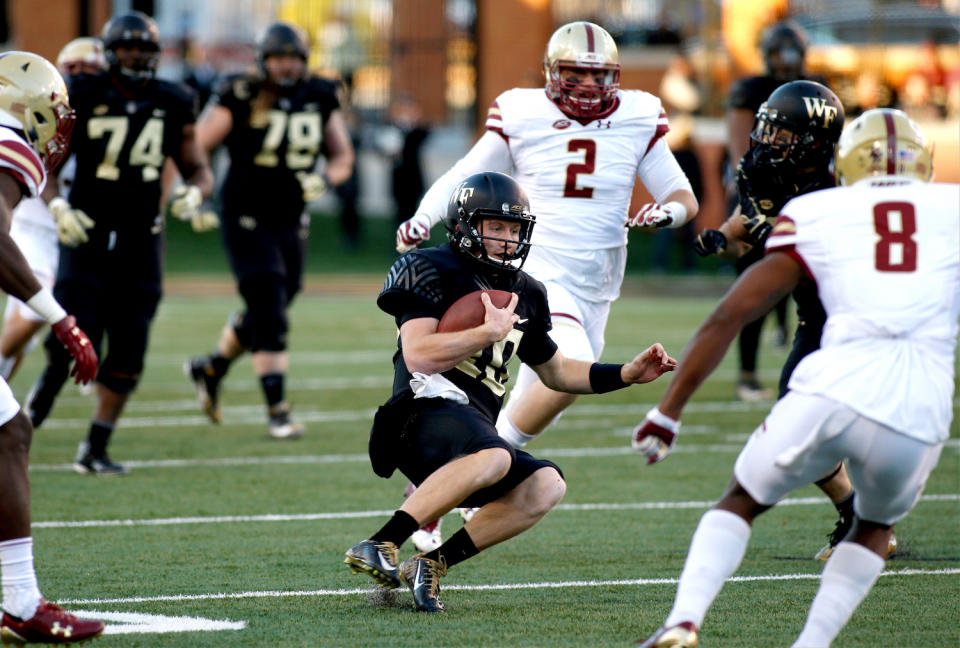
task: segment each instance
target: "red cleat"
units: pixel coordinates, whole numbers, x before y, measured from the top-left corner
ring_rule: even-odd
[[[0,621],[0,640],[5,645],[22,645],[31,643],[68,644],[86,641],[98,636],[104,631],[104,624],[100,621],[80,618],[68,613],[57,605],[42,600],[34,615],[29,620],[22,620],[4,612]]]

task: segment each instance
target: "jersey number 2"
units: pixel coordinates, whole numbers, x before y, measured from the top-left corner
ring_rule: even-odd
[[[568,142],[567,148],[569,152],[584,151],[584,161],[580,163],[572,163],[567,166],[565,183],[563,197],[592,198],[594,188],[590,187],[577,187],[577,178],[578,174],[591,174],[595,172],[596,152],[596,141],[588,139],[573,139]]]
[[[905,202],[882,202],[873,206],[874,229],[879,236],[875,249],[875,268],[881,271],[892,272],[914,272],[917,267],[917,245],[912,236],[916,231],[916,217],[914,204]],[[899,215],[900,227],[896,230],[891,229],[891,216],[894,212]],[[894,249],[900,254],[895,254]]]

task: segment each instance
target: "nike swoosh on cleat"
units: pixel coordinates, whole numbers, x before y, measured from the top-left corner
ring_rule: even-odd
[[[382,567],[387,574],[391,573],[395,569],[385,558],[380,552],[377,552],[378,558]]]
[[[422,563],[418,563],[417,570],[414,581],[413,585],[413,589],[416,590],[423,586],[422,573]]]

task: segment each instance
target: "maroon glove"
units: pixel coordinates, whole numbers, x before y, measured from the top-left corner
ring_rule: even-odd
[[[52,331],[69,352],[75,361],[73,368],[70,375],[75,377],[75,383],[85,384],[96,377],[98,366],[98,357],[87,335],[76,325],[76,320],[72,315],[68,315],[52,326]]]
[[[633,430],[632,447],[640,453],[646,456],[648,465],[658,462],[665,458],[671,449],[680,427],[679,421],[675,421],[664,415],[655,408],[646,414],[646,419]]]

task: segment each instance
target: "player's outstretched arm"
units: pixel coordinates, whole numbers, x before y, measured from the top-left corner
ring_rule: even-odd
[[[579,394],[602,393],[626,387],[630,385],[650,382],[666,372],[673,371],[677,363],[675,359],[669,356],[660,344],[656,343],[636,356],[631,362],[624,364],[611,364],[585,361],[565,357],[558,351],[546,362],[532,367],[544,384],[553,390]]]

